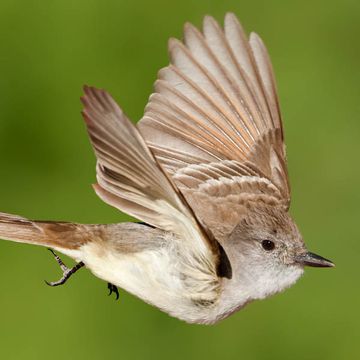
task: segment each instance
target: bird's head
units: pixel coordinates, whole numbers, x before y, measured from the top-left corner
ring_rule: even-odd
[[[246,284],[245,288],[250,289],[249,294],[251,298],[263,298],[280,291],[290,286],[302,275],[304,266],[323,267],[330,267],[335,266],[332,262],[308,251],[296,224],[285,209],[279,206],[262,206],[250,207],[237,225],[224,245],[224,249],[228,256],[232,267],[234,277]]]

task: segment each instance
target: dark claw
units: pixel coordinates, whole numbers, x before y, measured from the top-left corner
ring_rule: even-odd
[[[108,296],[109,296],[114,292],[116,295],[116,300],[120,299],[119,298],[119,295],[118,288],[114,285],[110,283],[109,282],[107,286],[109,290],[109,292]]]
[[[63,272],[63,276],[57,281],[51,282],[45,281],[46,284],[53,287],[61,285],[65,283],[70,277],[73,274],[77,271],[82,267],[84,266],[84,262],[80,262],[73,267],[72,268],[68,268],[63,262],[60,258],[51,248],[47,250],[51,251]]]
[[[114,286],[110,283],[108,283],[107,286],[109,290],[109,292],[108,296],[110,296],[111,295],[113,291],[112,286]]]

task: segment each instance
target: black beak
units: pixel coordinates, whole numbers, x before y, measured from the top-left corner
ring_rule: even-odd
[[[318,255],[309,252],[299,255],[295,256],[295,260],[296,262],[305,266],[320,267],[334,267],[335,265],[333,262]]]

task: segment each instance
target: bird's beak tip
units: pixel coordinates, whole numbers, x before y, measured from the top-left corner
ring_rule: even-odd
[[[296,256],[295,259],[296,262],[304,266],[319,267],[335,267],[335,264],[331,261],[316,254],[309,252],[307,252]]]

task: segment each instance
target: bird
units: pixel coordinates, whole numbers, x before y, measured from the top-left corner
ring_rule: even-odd
[[[50,221],[35,221],[16,215],[0,213],[0,238],[48,247],[63,271],[62,279],[47,283],[52,286],[62,285],[80,268],[85,267],[99,278],[107,282],[109,291],[118,294],[119,287],[172,316],[189,323],[213,324],[230,316],[254,300],[263,299],[280,292],[294,284],[303,274],[305,266],[320,267],[334,267],[332,262],[309,251],[289,211],[291,197],[283,128],[273,68],[265,44],[255,32],[247,36],[235,14],[226,13],[223,27],[211,16],[204,16],[202,31],[186,22],[182,41],[171,38],[169,42],[170,64],[160,70],[142,119],[136,124],[131,122],[109,93],[93,86],[84,86],[82,113],[96,158],[96,177],[95,192],[104,202],[134,217],[140,221],[109,224],[84,224]],[[56,252],[62,253],[76,261],[75,267],[66,267]]]

